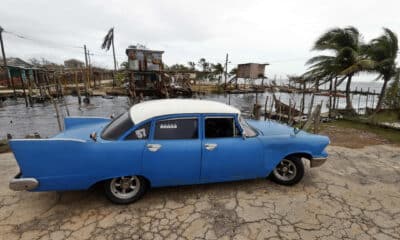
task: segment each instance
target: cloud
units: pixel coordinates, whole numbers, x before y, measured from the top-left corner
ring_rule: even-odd
[[[31,40],[20,39],[10,34],[4,34],[7,55],[26,59],[42,57],[60,63],[69,58],[77,58],[83,60],[83,51],[80,47],[86,44],[91,52],[95,54],[92,58],[95,63],[102,66],[112,67],[112,59],[111,52],[106,52],[100,49],[102,39],[110,27],[115,27],[115,39],[118,62],[126,61],[125,50],[128,45],[140,43],[154,49],[165,50],[164,60],[167,64],[184,63],[197,60],[202,57],[214,62],[222,62],[228,52],[232,63],[231,67],[242,62],[270,62],[271,64],[267,69],[267,75],[299,74],[305,71],[304,62],[315,53],[310,52],[313,42],[322,33],[332,27],[356,26],[363,34],[366,41],[382,33],[383,25],[398,33],[400,29],[400,23],[397,19],[397,10],[400,6],[399,1],[391,0],[381,1],[367,0],[360,2],[343,0],[331,1],[309,0],[301,1],[289,0],[273,1],[251,0],[244,1],[212,0],[196,1],[173,0],[165,1],[130,1],[126,0],[100,1],[53,1],[49,0],[27,1],[2,0],[2,7],[0,11],[0,22],[3,28],[12,32],[28,36]]]

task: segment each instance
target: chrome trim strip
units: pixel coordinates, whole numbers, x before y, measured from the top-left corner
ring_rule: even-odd
[[[66,116],[68,117],[64,117],[64,119],[67,118],[86,118],[95,119],[99,119],[110,120],[110,118],[103,117],[89,116]]]
[[[22,173],[18,173],[14,178],[10,180],[9,185],[9,187],[10,189],[15,191],[32,190],[38,187],[39,183],[39,182],[37,179],[33,178],[20,178],[21,174]]]
[[[80,142],[84,143],[88,141],[74,138],[33,138],[31,139],[13,139],[9,140],[10,142],[13,141],[71,141]]]
[[[322,165],[327,161],[327,157],[319,157],[315,158],[312,158],[310,161],[310,166],[311,168],[316,167],[318,167]]]

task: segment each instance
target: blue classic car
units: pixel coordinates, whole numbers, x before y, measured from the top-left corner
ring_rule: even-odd
[[[298,183],[304,175],[304,167],[302,158],[308,159],[312,168],[323,164],[327,158],[326,148],[329,143],[328,137],[306,133],[272,121],[259,121],[243,119],[239,110],[231,106],[211,101],[184,99],[170,99],[148,101],[135,105],[127,112],[114,119],[105,118],[75,117],[65,118],[65,130],[52,138],[44,139],[21,139],[11,140],[10,144],[20,168],[20,173],[10,181],[10,188],[14,190],[47,191],[58,191],[87,189],[98,182],[104,184],[105,194],[112,202],[121,204],[134,202],[140,198],[149,187],[196,184],[268,177],[279,184],[290,185]]]

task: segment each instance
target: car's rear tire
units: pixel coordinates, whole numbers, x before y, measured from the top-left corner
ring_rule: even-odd
[[[291,157],[286,157],[279,163],[271,174],[270,176],[271,180],[279,184],[288,186],[298,184],[296,183],[300,182],[304,175],[304,165],[300,157],[289,156]]]
[[[145,193],[148,187],[148,182],[143,177],[139,176],[126,176],[110,179],[104,182],[104,186],[105,194],[110,201],[117,204],[127,204],[132,203],[140,199]]]

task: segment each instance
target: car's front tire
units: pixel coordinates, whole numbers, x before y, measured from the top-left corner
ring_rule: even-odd
[[[105,193],[108,199],[112,202],[118,204],[127,204],[132,203],[138,200],[143,196],[146,191],[148,187],[148,183],[143,177],[137,176],[126,176],[122,177],[118,177],[105,181],[104,186]]]
[[[272,181],[273,181],[279,184],[288,186],[298,184],[296,183],[300,182],[304,175],[304,165],[300,157],[289,156],[291,157],[286,157],[279,163],[271,174],[270,176]]]

